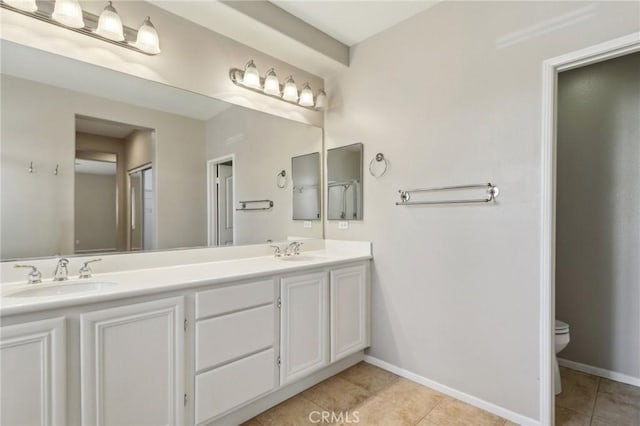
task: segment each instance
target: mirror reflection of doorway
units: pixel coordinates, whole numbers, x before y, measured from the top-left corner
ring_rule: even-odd
[[[130,220],[130,231],[131,250],[148,250],[153,248],[153,236],[154,220],[153,207],[154,203],[153,196],[153,173],[151,165],[146,165],[137,169],[129,171],[130,192],[130,210],[129,214]]]
[[[209,161],[209,220],[209,244],[215,246],[226,246],[234,244],[234,196],[233,173],[233,157]]]

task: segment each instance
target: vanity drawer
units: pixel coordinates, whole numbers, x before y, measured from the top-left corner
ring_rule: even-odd
[[[200,370],[220,364],[273,346],[275,339],[275,309],[273,304],[196,322],[196,370]]]
[[[196,293],[196,319],[213,316],[274,302],[275,298],[275,284],[273,280],[262,281],[229,286],[200,292]]]
[[[196,423],[201,423],[255,398],[271,390],[276,386],[275,379],[275,356],[274,349],[270,349],[196,376],[195,389],[195,401]]]

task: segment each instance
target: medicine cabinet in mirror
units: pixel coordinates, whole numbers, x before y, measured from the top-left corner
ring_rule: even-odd
[[[327,196],[327,202],[328,220],[363,220],[363,186],[362,182],[363,172],[363,147],[362,143],[358,143],[333,149],[327,150],[327,173],[328,177]]]
[[[292,178],[293,220],[320,220],[321,198],[320,155],[318,152],[292,158]]]
[[[234,105],[209,97],[2,40],[0,44],[1,122],[0,256],[2,260],[51,256],[225,245],[254,244],[285,240],[289,237],[323,238],[322,222],[316,219],[310,229],[294,219],[294,201],[291,181],[284,184],[279,174],[283,169],[288,180],[292,175],[292,158],[323,152],[321,128]],[[243,209],[241,201],[267,200],[262,209]],[[232,168],[212,160],[233,158]],[[319,211],[319,200],[315,198],[308,211]]]

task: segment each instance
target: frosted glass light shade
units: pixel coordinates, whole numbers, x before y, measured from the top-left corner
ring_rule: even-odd
[[[28,12],[36,12],[38,8],[37,7],[35,0],[4,0],[4,3],[15,8]]]
[[[82,9],[77,0],[56,0],[53,15],[52,13],[52,18],[63,25],[73,28],[82,28],[86,25],[84,23]]]
[[[314,98],[313,93],[308,82],[304,86],[300,93],[299,103],[301,106],[305,106],[309,107],[314,105]]]
[[[327,96],[325,92],[321,89],[318,93],[316,98],[316,102],[315,105],[317,109],[322,110],[326,110],[328,105]]]
[[[290,75],[286,80],[284,85],[283,94],[282,98],[287,101],[296,102],[298,101],[298,91],[295,82]]]
[[[151,22],[149,17],[147,16],[144,21],[140,28],[138,29],[137,38],[135,45],[136,47],[144,52],[151,54],[160,54],[159,39],[158,34],[155,28]]]
[[[121,20],[111,1],[109,1],[107,6],[104,9],[99,18],[98,25],[96,31],[97,34],[108,39],[116,41],[124,41],[123,25]]]
[[[264,93],[276,96],[280,96],[280,84],[277,76],[274,69],[272,67],[267,73],[265,78],[264,85],[264,90],[263,88]]]
[[[254,88],[260,88],[260,76],[258,71],[253,61],[254,60],[250,60],[245,67],[242,83],[246,86]]]

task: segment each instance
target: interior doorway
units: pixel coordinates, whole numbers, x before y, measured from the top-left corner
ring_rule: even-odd
[[[130,199],[129,203],[130,209],[129,213],[130,221],[130,226],[129,230],[130,234],[131,250],[148,250],[153,248],[154,212],[153,170],[151,164],[147,164],[138,168],[129,171],[129,189]]]
[[[557,234],[556,224],[557,202],[557,155],[558,73],[640,52],[640,32],[544,61],[543,65],[542,140],[542,200],[541,242],[540,333],[540,424],[554,424],[557,419],[555,407],[555,361],[556,335],[555,330],[556,308],[556,266]],[[594,204],[606,202],[601,193],[594,191],[591,198]],[[603,114],[612,113],[603,109]]]
[[[233,155],[211,160],[207,162],[208,186],[208,246],[226,246],[233,245],[235,240],[234,224],[235,220],[235,213],[234,202],[235,198],[234,169],[235,163]]]

